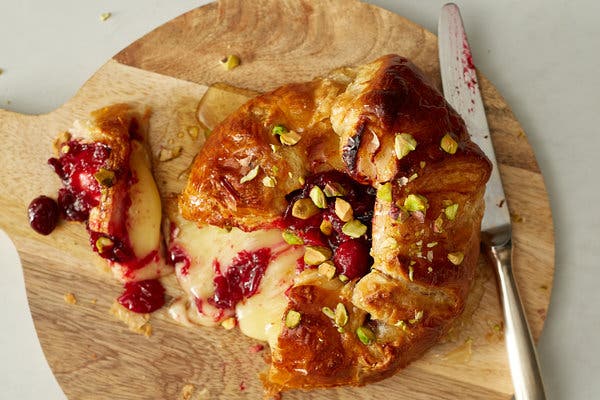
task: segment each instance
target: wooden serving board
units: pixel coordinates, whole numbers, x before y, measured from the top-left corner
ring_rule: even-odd
[[[71,126],[73,120],[87,117],[92,110],[116,102],[134,102],[152,107],[150,137],[154,156],[161,146],[183,145],[183,153],[176,161],[155,163],[156,178],[163,194],[183,184],[180,175],[203,142],[186,136],[186,128],[196,124],[195,110],[208,85],[219,82],[262,92],[288,82],[309,80],[338,66],[367,62],[387,53],[397,53],[413,60],[440,87],[436,37],[416,24],[385,10],[353,0],[257,1],[228,0],[198,8],[170,21],[129,46],[106,63],[66,105],[46,115],[26,116],[0,110],[0,133],[4,145],[0,157],[0,225],[14,241],[22,261],[30,307],[41,344],[53,372],[69,399],[181,399],[184,385],[194,385],[193,399],[262,398],[262,389],[256,373],[266,368],[262,353],[252,354],[247,349],[255,343],[236,330],[179,327],[163,310],[152,315],[153,336],[147,338],[130,332],[107,311],[121,289],[89,248],[86,232],[81,225],[63,223],[48,237],[39,236],[29,228],[25,211],[29,202],[40,194],[55,195],[60,183],[46,164],[54,137]],[[284,399],[365,399],[399,397],[413,399],[508,399],[513,394],[502,337],[496,330],[502,319],[492,270],[480,259],[481,268],[471,301],[474,310],[462,322],[462,328],[446,343],[433,348],[425,357],[390,379],[365,387],[284,393]],[[510,208],[516,214],[514,228],[514,271],[534,337],[540,337],[548,306],[554,270],[554,244],[551,214],[541,173],[522,129],[500,94],[484,76],[479,79]],[[218,62],[225,54],[239,54],[242,65],[227,73]],[[79,299],[76,305],[67,304],[62,297],[70,291]],[[465,351],[457,351],[469,337],[473,354],[468,358]]]

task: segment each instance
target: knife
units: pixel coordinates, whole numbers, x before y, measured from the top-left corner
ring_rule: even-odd
[[[511,220],[491,139],[471,52],[464,29],[459,9],[455,4],[449,3],[442,8],[438,26],[439,55],[443,88],[445,98],[464,120],[471,138],[481,149],[494,165],[484,196],[486,209],[482,222],[482,246],[495,267],[505,322],[505,337],[510,369],[516,400],[541,400],[546,398],[536,352],[512,271]]]

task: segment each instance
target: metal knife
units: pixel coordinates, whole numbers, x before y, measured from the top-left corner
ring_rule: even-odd
[[[471,138],[482,150],[493,164],[493,171],[487,184],[484,198],[486,207],[482,223],[482,245],[495,267],[505,322],[505,337],[510,369],[516,400],[541,400],[546,398],[536,352],[512,271],[511,220],[491,139],[471,52],[464,29],[459,9],[455,4],[449,3],[442,8],[438,26],[439,55],[444,95],[448,102],[463,118]]]

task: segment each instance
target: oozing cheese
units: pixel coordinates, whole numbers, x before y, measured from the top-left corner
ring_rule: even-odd
[[[199,227],[175,214],[172,218],[177,227],[169,244],[169,249],[179,248],[187,254],[190,263],[187,267],[185,262],[179,262],[176,266],[176,273],[181,286],[188,296],[187,316],[183,316],[180,302],[175,305],[177,309],[172,310],[172,314],[179,320],[210,326],[215,325],[230,317],[235,316],[243,333],[250,337],[261,340],[268,340],[273,334],[277,334],[287,302],[285,292],[292,284],[296,266],[296,260],[303,256],[303,249],[290,246],[282,240],[281,231],[276,229],[247,232],[234,228],[229,231],[213,226]],[[251,252],[263,248],[270,248],[272,256],[256,294],[238,303],[234,310],[224,310],[211,305],[208,300],[214,295],[215,289],[213,281],[216,275],[215,268],[222,273],[238,254],[244,250]]]

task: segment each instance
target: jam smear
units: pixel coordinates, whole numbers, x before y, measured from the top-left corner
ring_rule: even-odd
[[[288,206],[284,214],[284,222],[285,228],[302,238],[305,245],[329,247],[333,252],[333,261],[336,267],[337,273],[342,274],[351,279],[366,275],[373,261],[369,254],[371,246],[371,222],[373,215],[376,191],[373,187],[360,184],[342,172],[334,170],[309,176],[303,187],[287,196]],[[367,227],[367,232],[359,238],[352,238],[343,232],[344,221],[339,218],[335,212],[335,197],[327,197],[327,207],[308,219],[295,218],[292,214],[292,208],[296,201],[305,198],[310,198],[309,193],[315,185],[324,190],[327,185],[335,187],[340,186],[343,190],[340,196],[352,206],[354,219],[358,220]],[[332,230],[331,234],[327,235],[321,231],[320,226],[324,220],[331,223]],[[310,267],[305,265],[301,270]]]
[[[123,293],[118,299],[119,303],[131,311],[138,313],[150,313],[162,307],[165,303],[165,290],[159,280],[154,279],[135,282],[129,282],[125,284]]]
[[[83,143],[77,140],[71,140],[64,144],[59,158],[50,158],[48,162],[62,181],[64,188],[59,190],[58,203],[63,215],[67,220],[84,221],[88,219],[90,210],[99,204],[101,196],[100,185],[94,176],[100,169],[106,166],[111,150],[108,146],[102,143]]]
[[[29,204],[28,211],[28,215],[30,226],[37,232],[43,235],[48,235],[54,230],[58,222],[60,215],[59,207],[56,201],[49,197],[43,195],[36,198]]]
[[[232,309],[239,302],[254,295],[257,291],[263,276],[271,259],[271,250],[268,248],[262,248],[255,251],[241,251],[226,268],[222,274],[220,266],[215,260],[215,270],[217,274],[213,280],[215,291],[214,295],[207,301],[214,306],[221,309]]]

